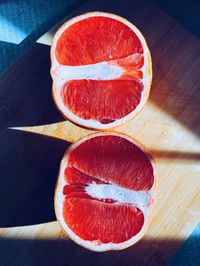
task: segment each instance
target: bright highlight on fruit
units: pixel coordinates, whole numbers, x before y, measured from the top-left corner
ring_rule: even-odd
[[[57,218],[63,228],[70,238],[79,244],[91,250],[98,251],[114,250],[123,249],[132,245],[142,238],[147,228],[154,196],[154,170],[152,157],[148,154],[143,146],[132,138],[122,134],[114,133],[110,134],[104,133],[100,133],[85,138],[74,144],[67,150],[61,162],[55,195],[55,209]]]
[[[144,106],[147,100],[149,94],[152,76],[151,56],[145,40],[140,31],[132,24],[128,21],[116,15],[107,13],[97,12],[91,12],[71,19],[62,26],[55,35],[51,49],[51,73],[53,80],[53,96],[56,104],[61,113],[68,119],[75,123],[84,127],[100,130],[105,130],[117,126],[134,117]]]

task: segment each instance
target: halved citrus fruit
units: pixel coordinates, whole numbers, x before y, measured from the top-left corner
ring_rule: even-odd
[[[113,14],[98,12],[91,12],[71,19],[64,24],[57,32],[54,37],[51,49],[51,73],[53,80],[53,97],[58,108],[64,116],[75,123],[84,127],[102,130],[108,129],[118,125],[130,119],[138,113],[142,108],[147,100],[149,94],[152,76],[151,56],[145,40],[142,34],[135,26],[125,19]]]
[[[83,139],[71,146],[66,152],[61,162],[60,169],[55,194],[55,210],[57,218],[65,232],[77,243],[91,250],[100,251],[123,249],[137,242],[144,234],[148,224],[154,193],[154,171],[152,157],[146,151],[144,147],[132,138],[122,134],[114,133],[110,134],[106,133],[98,133]]]

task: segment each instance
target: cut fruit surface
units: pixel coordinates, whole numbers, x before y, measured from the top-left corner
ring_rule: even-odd
[[[122,134],[118,134],[114,133],[110,134],[103,133],[93,135],[82,140],[71,146],[67,151],[62,159],[55,196],[55,209],[57,218],[63,228],[74,241],[89,249],[97,251],[103,251],[111,249],[122,249],[131,245],[138,241],[143,235],[147,227],[151,208],[153,200],[154,170],[151,157],[140,144],[131,138]]]
[[[57,32],[53,40],[51,51],[51,58],[52,62],[51,73],[53,80],[53,96],[58,108],[66,118],[82,126],[101,130],[110,128],[118,125],[130,119],[141,110],[148,98],[152,77],[150,52],[149,51],[144,38],[138,29],[132,24],[126,20],[116,15],[100,12],[91,12],[74,18],[65,23]]]
[[[63,32],[57,42],[56,51],[56,57],[59,63],[63,65],[87,65],[115,59],[123,58],[131,54],[138,53],[143,53],[143,48],[141,42],[137,36],[134,32],[130,32],[131,30],[128,26],[118,20],[99,14],[101,15],[93,16],[88,15],[86,18],[74,23],[74,24],[69,26],[66,31]]]

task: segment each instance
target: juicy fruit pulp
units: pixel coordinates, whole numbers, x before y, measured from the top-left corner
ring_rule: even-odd
[[[102,81],[88,80],[81,80],[79,81],[74,81],[70,83],[63,86],[62,92],[63,101],[65,105],[69,107],[72,112],[77,114],[85,119],[95,119],[99,120],[103,124],[110,123],[127,115],[136,108],[140,101],[142,87],[135,81],[125,80]],[[78,104],[73,104],[77,101],[74,99],[77,99]],[[96,103],[98,98],[98,104]],[[125,90],[122,89],[124,86]]]
[[[116,59],[123,58],[135,53],[143,53],[143,49],[140,41],[134,32],[132,32],[130,28],[119,21],[106,17],[101,17],[97,16],[95,17],[90,17],[80,21],[72,25],[65,31],[63,33],[57,43],[56,52],[56,56],[59,63],[63,65],[70,65],[72,66],[93,64],[105,61],[109,61],[112,59]]]
[[[103,13],[105,16],[102,15],[90,16],[75,22],[64,29],[58,38],[53,51],[54,54],[51,73],[54,80],[54,87],[57,95],[55,100],[62,113],[76,122],[89,127],[91,121],[93,129],[98,127],[111,125],[122,120],[133,112],[140,109],[143,101],[143,94],[149,84],[144,84],[144,77],[143,68],[145,63],[144,52],[144,48],[140,39],[134,31],[124,23],[118,19],[107,16]],[[148,49],[145,56],[148,57]]]
[[[142,229],[147,221],[149,205],[152,203],[152,195],[151,191],[154,181],[153,167],[147,154],[132,142],[122,136],[112,135],[100,135],[88,139],[82,142],[76,147],[63,159],[63,171],[63,176],[60,176],[63,180],[61,191],[63,199],[62,204],[62,209],[63,223],[77,236],[84,241],[88,241],[92,244],[98,246],[111,243],[119,244],[129,240],[138,234]]]

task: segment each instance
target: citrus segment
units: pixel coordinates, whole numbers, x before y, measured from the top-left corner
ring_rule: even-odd
[[[134,53],[142,53],[143,51],[142,45],[139,39],[135,33],[127,26],[123,23],[114,19],[106,17],[100,16],[96,16],[94,17],[89,17],[79,21],[70,26],[63,32],[58,41],[56,47],[56,57],[59,63],[65,65],[77,66],[78,65],[85,65],[92,64],[100,62],[107,61],[114,59],[122,58]]]
[[[142,86],[139,82],[127,80],[111,80],[107,81],[85,80],[77,80],[66,83],[61,92],[63,103],[74,113],[80,117],[84,119],[90,119],[97,120],[104,124],[110,123],[127,115],[136,108],[140,101],[141,97]]]
[[[65,177],[65,181],[70,184],[81,184],[79,183],[88,184],[92,182],[92,181],[96,183],[107,183],[97,178],[95,178],[92,176],[90,176],[71,166],[66,168],[64,173]]]
[[[85,174],[108,183],[114,183],[125,188],[139,191],[140,190],[148,190],[152,187],[154,179],[153,174],[153,168],[149,159],[145,153],[134,144],[124,138],[120,138],[116,136],[109,136],[101,136],[87,140],[81,144],[74,150],[70,154],[67,160],[68,162],[68,166],[73,167],[77,169],[81,172]],[[73,178],[76,179],[76,176]]]
[[[73,232],[81,238],[85,240],[97,242],[96,244],[101,243],[120,243],[128,240],[132,237],[136,235],[141,229],[143,225],[144,221],[144,216],[141,210],[128,205],[116,204],[108,203],[82,198],[75,198],[65,199],[63,205],[63,215],[65,221]]]

